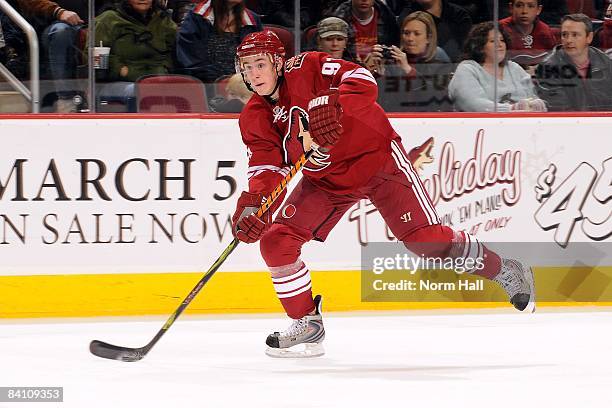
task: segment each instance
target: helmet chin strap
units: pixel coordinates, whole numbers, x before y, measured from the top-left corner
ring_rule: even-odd
[[[284,76],[279,75],[277,78],[276,84],[274,88],[270,93],[266,95],[262,95],[267,101],[271,103],[275,103],[277,101],[271,96],[274,95],[279,88],[282,83],[283,79],[284,81]]]

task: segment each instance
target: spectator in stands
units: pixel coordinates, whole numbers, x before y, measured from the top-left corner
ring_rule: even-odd
[[[464,59],[458,66],[449,84],[449,94],[455,105],[461,111],[489,112],[494,111],[546,111],[546,103],[537,97],[530,75],[517,64],[507,60],[506,50],[510,40],[507,34],[503,31],[495,32],[493,22],[484,22],[474,26],[469,35],[464,48]],[[497,101],[493,98],[497,91]]]
[[[567,0],[542,0],[542,11],[539,16],[539,20],[551,26],[559,27],[562,17],[568,13]],[[512,10],[505,7],[500,7],[499,12],[501,18],[506,18],[512,14]],[[493,8],[492,3],[489,5],[491,18],[493,14]]]
[[[327,53],[334,58],[343,59],[353,61],[355,60],[355,52],[350,50],[355,46],[349,43],[349,25],[343,20],[336,17],[329,17],[320,21],[317,26],[316,45],[316,50]]]
[[[258,15],[245,8],[242,0],[202,0],[186,15],[177,37],[177,60],[184,73],[198,78],[204,82],[210,83],[222,76],[235,73],[235,50],[245,36],[253,32],[260,31],[264,28]]]
[[[39,33],[43,54],[41,58],[42,72],[43,77],[48,77],[54,81],[54,85],[58,98],[56,105],[56,112],[69,112],[74,110],[75,106],[72,100],[75,94],[75,87],[67,81],[76,77],[76,67],[83,58],[78,42],[79,31],[84,28],[87,23],[88,13],[88,2],[75,0],[17,0],[20,7]],[[99,0],[95,2],[96,11],[105,7],[110,0]]]
[[[553,32],[547,24],[539,20],[538,17],[542,11],[542,0],[510,0],[509,5],[512,14],[499,22],[500,27],[509,34],[511,43],[508,48],[508,52],[509,58],[522,65],[535,65],[556,45],[556,41]]]
[[[432,15],[437,29],[439,46],[444,49],[452,61],[459,61],[461,54],[461,48],[472,25],[472,21],[469,14],[466,10],[447,0],[409,0],[400,16],[400,22],[408,15],[416,11],[425,11]]]
[[[242,78],[242,74],[234,74],[227,80],[227,84],[225,90],[225,96],[221,95],[216,96],[210,100],[209,105],[214,112],[223,113],[240,113],[253,94],[253,92],[248,89]]]
[[[307,3],[309,5],[308,9],[311,16],[311,21],[317,22],[324,18],[334,16],[338,7],[347,0],[310,0],[301,2],[302,5]],[[386,0],[382,0],[391,10],[396,16],[403,7],[403,0],[394,0],[391,5]],[[394,7],[399,8],[399,11],[395,11]]]
[[[337,9],[345,0],[309,0],[314,4],[317,9],[321,10],[321,15],[324,17],[334,16]],[[405,0],[382,0],[383,3],[391,10],[394,15],[399,15],[399,14],[403,8],[403,4]]]
[[[106,11],[96,18],[95,37],[95,44],[110,47],[109,67],[104,79],[109,82],[104,84],[98,93],[102,98],[113,97],[128,101],[135,96],[134,83],[139,77],[149,74],[167,74],[173,72],[173,61],[176,33],[176,25],[165,11],[160,10],[157,2],[150,0],[123,0],[115,9]]]
[[[0,12],[0,63],[4,64],[9,71],[16,77],[22,80],[27,78],[29,70],[28,59],[28,48],[25,36],[21,29],[14,24],[1,10]]]
[[[606,54],[595,48],[590,46],[593,39],[593,30],[592,23],[589,17],[583,14],[569,14],[562,19],[561,32],[561,45],[554,48],[553,52],[543,63],[538,66],[536,73],[538,80],[538,91],[541,97],[546,100],[551,110],[558,111],[586,111],[593,110],[605,111],[612,110],[612,62]]]
[[[393,46],[390,52],[393,62],[383,67],[383,71],[377,80],[379,84],[379,103],[387,111],[447,111],[452,110],[452,105],[448,96],[447,87],[453,72],[454,64],[450,63],[449,57],[437,44],[437,34],[435,24],[431,15],[427,12],[419,11],[408,15],[401,23],[401,49]]]
[[[595,34],[594,43],[596,42],[597,47],[598,47],[609,55],[612,60],[612,2],[605,4],[605,7],[602,6],[603,10],[603,25]]]
[[[399,45],[399,28],[394,13],[380,0],[347,0],[338,7],[335,13],[336,16],[344,20],[351,27],[356,48],[357,59],[368,65],[369,60],[375,60],[380,63],[380,57],[371,54],[376,44],[388,46],[395,45]]]

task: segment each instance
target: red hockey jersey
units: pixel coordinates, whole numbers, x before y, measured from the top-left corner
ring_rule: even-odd
[[[343,130],[340,140],[327,152],[317,152],[304,167],[303,175],[322,189],[339,194],[346,194],[364,185],[378,170],[384,162],[384,158],[390,154],[390,141],[398,136],[391,126],[384,111],[377,103],[377,84],[368,70],[351,62],[331,58],[327,53],[307,52],[291,58],[285,62],[284,79],[279,89],[279,100],[273,104],[261,96],[254,94],[240,115],[239,123],[243,141],[247,147],[249,159],[249,191],[268,194],[287,172],[288,166],[296,161],[304,151],[299,133],[300,115],[306,119],[308,102],[322,91],[337,87],[340,94],[340,102],[343,111],[341,119]]]
[[[546,24],[538,19],[535,20],[534,28],[530,34],[523,34],[514,24],[512,15],[499,21],[499,25],[508,33],[511,39],[511,44],[509,44],[508,49],[511,58],[521,55],[536,56],[543,56],[556,45],[556,40],[550,27]]]

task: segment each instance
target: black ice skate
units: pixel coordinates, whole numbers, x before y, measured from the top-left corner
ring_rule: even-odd
[[[513,306],[520,311],[530,313],[535,312],[535,287],[532,269],[515,260],[502,258],[502,264],[500,273],[493,279],[496,282],[506,291]]]
[[[282,332],[275,332],[267,337],[266,342],[268,346],[266,353],[268,356],[280,358],[293,358],[316,357],[323,355],[324,351],[322,344],[325,336],[325,332],[322,320],[321,309],[322,298],[320,294],[314,298],[315,308],[315,315],[307,315],[299,319],[294,320],[290,327],[286,330]]]

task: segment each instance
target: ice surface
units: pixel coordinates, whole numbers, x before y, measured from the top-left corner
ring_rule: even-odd
[[[325,316],[327,337],[325,341],[326,355],[315,359],[289,360],[271,359],[264,354],[264,339],[271,329],[284,329],[288,322],[282,316],[226,318],[180,319],[142,362],[128,363],[101,359],[89,354],[88,345],[93,338],[124,346],[137,347],[146,344],[162,325],[165,317],[139,321],[25,322],[0,324],[0,386],[64,386],[64,403],[0,403],[2,408],[23,407],[191,407],[347,407],[513,407],[610,407],[612,402],[612,313],[609,309],[574,312],[549,309],[534,315],[501,312],[461,314],[347,315],[338,314]]]

